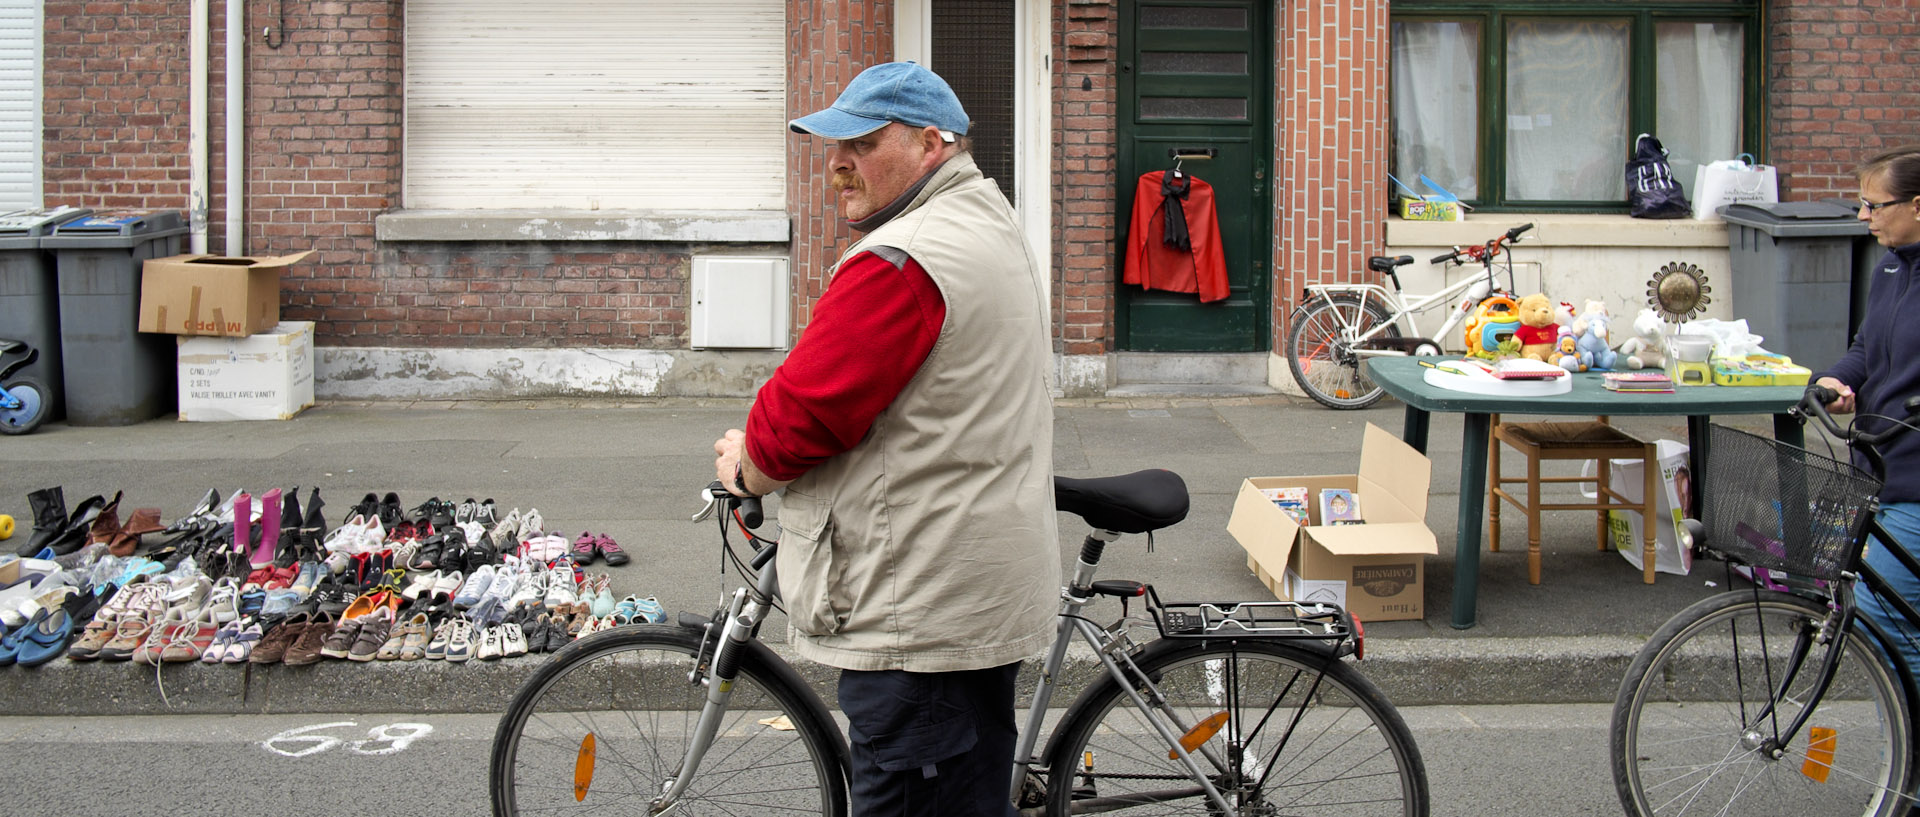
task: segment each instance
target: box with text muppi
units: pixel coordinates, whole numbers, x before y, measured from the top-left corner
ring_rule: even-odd
[[[1432,471],[1429,459],[1378,426],[1366,425],[1358,474],[1247,478],[1240,487],[1228,525],[1229,533],[1248,551],[1248,566],[1281,600],[1335,602],[1364,621],[1412,620],[1424,617],[1424,560],[1438,553],[1436,536],[1424,522]],[[1300,525],[1269,498],[1267,490],[1303,486],[1312,497],[1333,488],[1356,496],[1363,521],[1359,524],[1326,525],[1317,502],[1309,502],[1312,524]]]
[[[143,265],[138,331],[145,332],[209,336],[245,337],[270,331],[279,321],[281,272],[310,255],[312,251],[277,257],[230,257],[188,254],[148,260]]]

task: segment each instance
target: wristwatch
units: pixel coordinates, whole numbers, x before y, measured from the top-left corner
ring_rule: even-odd
[[[734,486],[740,494],[752,497],[757,497],[758,495],[749,490],[744,480],[743,467],[737,462],[734,475]]]

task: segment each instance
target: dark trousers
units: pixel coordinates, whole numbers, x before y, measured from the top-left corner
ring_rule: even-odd
[[[839,704],[848,719],[852,764],[850,772],[852,814],[858,817],[930,816],[1009,817],[1015,813],[1011,804],[1011,765],[1017,734],[1014,712],[1015,684],[1019,663],[989,669],[940,673],[843,670],[838,687]]]

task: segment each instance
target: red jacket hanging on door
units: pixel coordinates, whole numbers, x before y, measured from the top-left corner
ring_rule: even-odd
[[[1228,283],[1211,185],[1188,174],[1181,174],[1191,184],[1184,199],[1169,195],[1165,189],[1167,171],[1152,171],[1141,176],[1136,189],[1124,271],[1124,282],[1146,288],[1177,292],[1198,292],[1202,303],[1227,298]],[[1167,223],[1165,207],[1177,200],[1187,228],[1190,250],[1166,243]]]

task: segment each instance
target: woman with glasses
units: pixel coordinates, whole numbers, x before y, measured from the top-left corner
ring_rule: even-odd
[[[1857,172],[1861,199],[1857,216],[1889,251],[1876,265],[1865,315],[1849,349],[1836,364],[1816,376],[1816,382],[1841,394],[1827,409],[1837,413],[1855,413],[1858,428],[1875,433],[1907,414],[1903,404],[1920,393],[1920,250],[1920,144],[1887,151],[1868,160]],[[1867,562],[1909,600],[1920,605],[1920,580],[1902,567],[1885,548],[1904,545],[1912,552],[1920,551],[1920,434],[1901,435],[1881,449],[1886,461],[1886,480],[1881,495],[1880,521],[1899,543],[1874,542],[1868,549]],[[1920,634],[1903,632],[1904,622],[1869,594],[1861,594],[1859,610],[1881,624],[1903,654],[1909,671],[1920,671]]]

